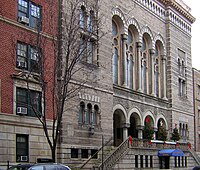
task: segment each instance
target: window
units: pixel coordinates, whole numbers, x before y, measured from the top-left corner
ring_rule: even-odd
[[[126,77],[127,82],[126,83],[129,88],[133,89],[134,72],[134,51],[135,53],[134,47],[134,43],[135,45],[133,34],[131,30],[129,28],[128,33],[128,37],[126,47],[126,59],[127,61],[126,68],[127,66],[126,71],[127,72],[126,75],[127,79]]]
[[[138,168],[138,155],[135,155],[135,168]]]
[[[97,151],[99,151],[95,149],[91,149],[91,156],[94,156],[91,158],[96,159],[98,158],[98,154]]]
[[[143,167],[143,155],[140,155],[140,165],[142,169]]]
[[[73,148],[72,150],[71,148],[71,158],[78,158],[78,149]]]
[[[18,134],[16,136],[16,161],[19,162],[28,162],[28,149],[29,151],[28,147],[29,149],[28,142],[28,135],[24,135]]]
[[[79,117],[79,123],[83,123],[84,121],[85,107],[85,103],[83,102],[80,103]]]
[[[178,73],[179,77],[178,82],[178,89],[179,87],[178,93],[179,91],[178,95],[182,97],[186,97],[187,94],[185,93],[187,93],[186,88],[186,66],[185,62],[186,60],[186,56],[185,52],[179,49],[178,50]]]
[[[148,167],[148,155],[145,155],[145,167]]]
[[[148,71],[147,69],[148,65],[147,67],[148,60],[147,62],[148,58],[148,54],[149,56],[148,51],[147,43],[144,37],[143,38],[142,46],[141,50],[142,54],[141,65],[141,79],[142,89],[144,93],[147,93],[147,71]]]
[[[88,158],[88,149],[81,149],[81,157],[84,158]]]
[[[118,27],[115,21],[112,21],[112,28],[113,44],[113,48],[112,61],[113,77],[113,83],[115,84],[119,84],[119,52],[120,48],[119,45],[120,39]]]
[[[36,111],[38,115],[40,115],[42,114],[41,99],[41,92],[34,91],[21,88],[17,88],[16,91],[16,114],[21,115],[34,116],[32,117],[36,116],[36,112],[35,114],[34,110]]]
[[[87,125],[91,124],[89,125],[99,126],[100,124],[100,114],[99,109],[100,111],[98,104],[94,104],[94,105],[90,103],[85,104],[82,100],[80,103],[79,114],[79,124],[83,125],[83,124]]]
[[[91,122],[91,117],[92,109],[92,105],[90,103],[87,105],[86,118],[86,124],[90,124]]]
[[[90,64],[94,64],[95,58],[95,51],[96,43],[97,39],[95,38],[96,37],[91,35],[96,35],[95,29],[95,25],[94,21],[95,21],[94,11],[90,11],[88,15],[86,9],[84,6],[81,6],[80,15],[80,20],[79,25],[80,23],[80,27],[82,30],[80,40],[80,47],[79,52],[80,60],[84,61]]]
[[[17,45],[17,54],[16,63],[16,67],[22,69],[27,70],[31,72],[39,73],[40,68],[39,67],[40,62],[39,51],[41,50],[37,50],[37,48],[30,45],[25,44],[20,42],[18,42]]]
[[[23,24],[27,25],[33,28],[37,28],[41,29],[41,7],[38,5],[37,5],[30,1],[26,0],[18,0],[18,21]]]

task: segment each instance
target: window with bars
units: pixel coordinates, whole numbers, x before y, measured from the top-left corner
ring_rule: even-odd
[[[38,5],[30,1],[26,0],[18,0],[18,22],[20,22],[21,23],[29,26],[36,29],[40,29],[41,31],[41,6]]]

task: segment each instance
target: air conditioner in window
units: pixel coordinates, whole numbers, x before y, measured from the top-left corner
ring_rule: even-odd
[[[17,112],[18,114],[27,115],[27,108],[25,107],[17,107]]]
[[[17,66],[22,68],[26,68],[27,64],[25,61],[18,61]]]
[[[18,21],[21,23],[25,24],[29,24],[29,18],[25,17],[26,16],[22,16],[20,17],[19,17]]]
[[[28,161],[28,156],[20,156],[20,161]]]

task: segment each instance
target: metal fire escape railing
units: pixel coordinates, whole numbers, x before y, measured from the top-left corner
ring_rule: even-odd
[[[129,139],[128,137],[125,141],[120,144],[118,148],[116,148],[116,150],[108,157],[100,164],[98,168],[99,170],[102,169],[107,170],[111,169],[116,162],[122,157],[123,157],[126,152],[128,151],[129,145]]]

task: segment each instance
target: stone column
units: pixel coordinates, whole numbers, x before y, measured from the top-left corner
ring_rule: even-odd
[[[166,74],[166,56],[164,55],[162,56],[162,60],[163,64],[162,62],[163,66],[163,88],[162,86],[163,90],[162,88],[163,92],[163,99],[165,99],[166,101],[167,97],[167,90],[166,86],[167,88],[166,81],[166,77],[167,79]]]
[[[137,126],[138,134],[138,139],[143,139],[143,132],[144,126],[139,125]]]
[[[151,73],[148,75],[151,76],[151,80],[150,78],[151,82],[151,87],[150,85],[151,89],[151,95],[155,96],[155,74],[154,76],[155,72],[154,67],[155,62],[154,64],[154,58],[155,50],[154,49],[150,49],[150,60],[151,58],[150,65]]]
[[[156,133],[158,130],[158,129],[154,127],[154,130],[153,139],[156,140]]]
[[[136,57],[137,61],[137,65],[136,72],[137,72],[136,77],[136,82],[138,82],[137,86],[136,87],[138,91],[142,91],[141,82],[141,51],[142,43],[140,42],[135,43],[137,44],[136,54],[137,56]]]
[[[128,135],[128,129],[130,126],[130,124],[129,123],[125,123],[122,125],[123,131],[123,141],[127,139]]]
[[[126,49],[127,35],[125,34],[120,35],[122,36],[122,60],[123,74],[123,86],[127,87],[127,77],[126,72],[127,64],[126,59],[127,61],[126,54]]]

